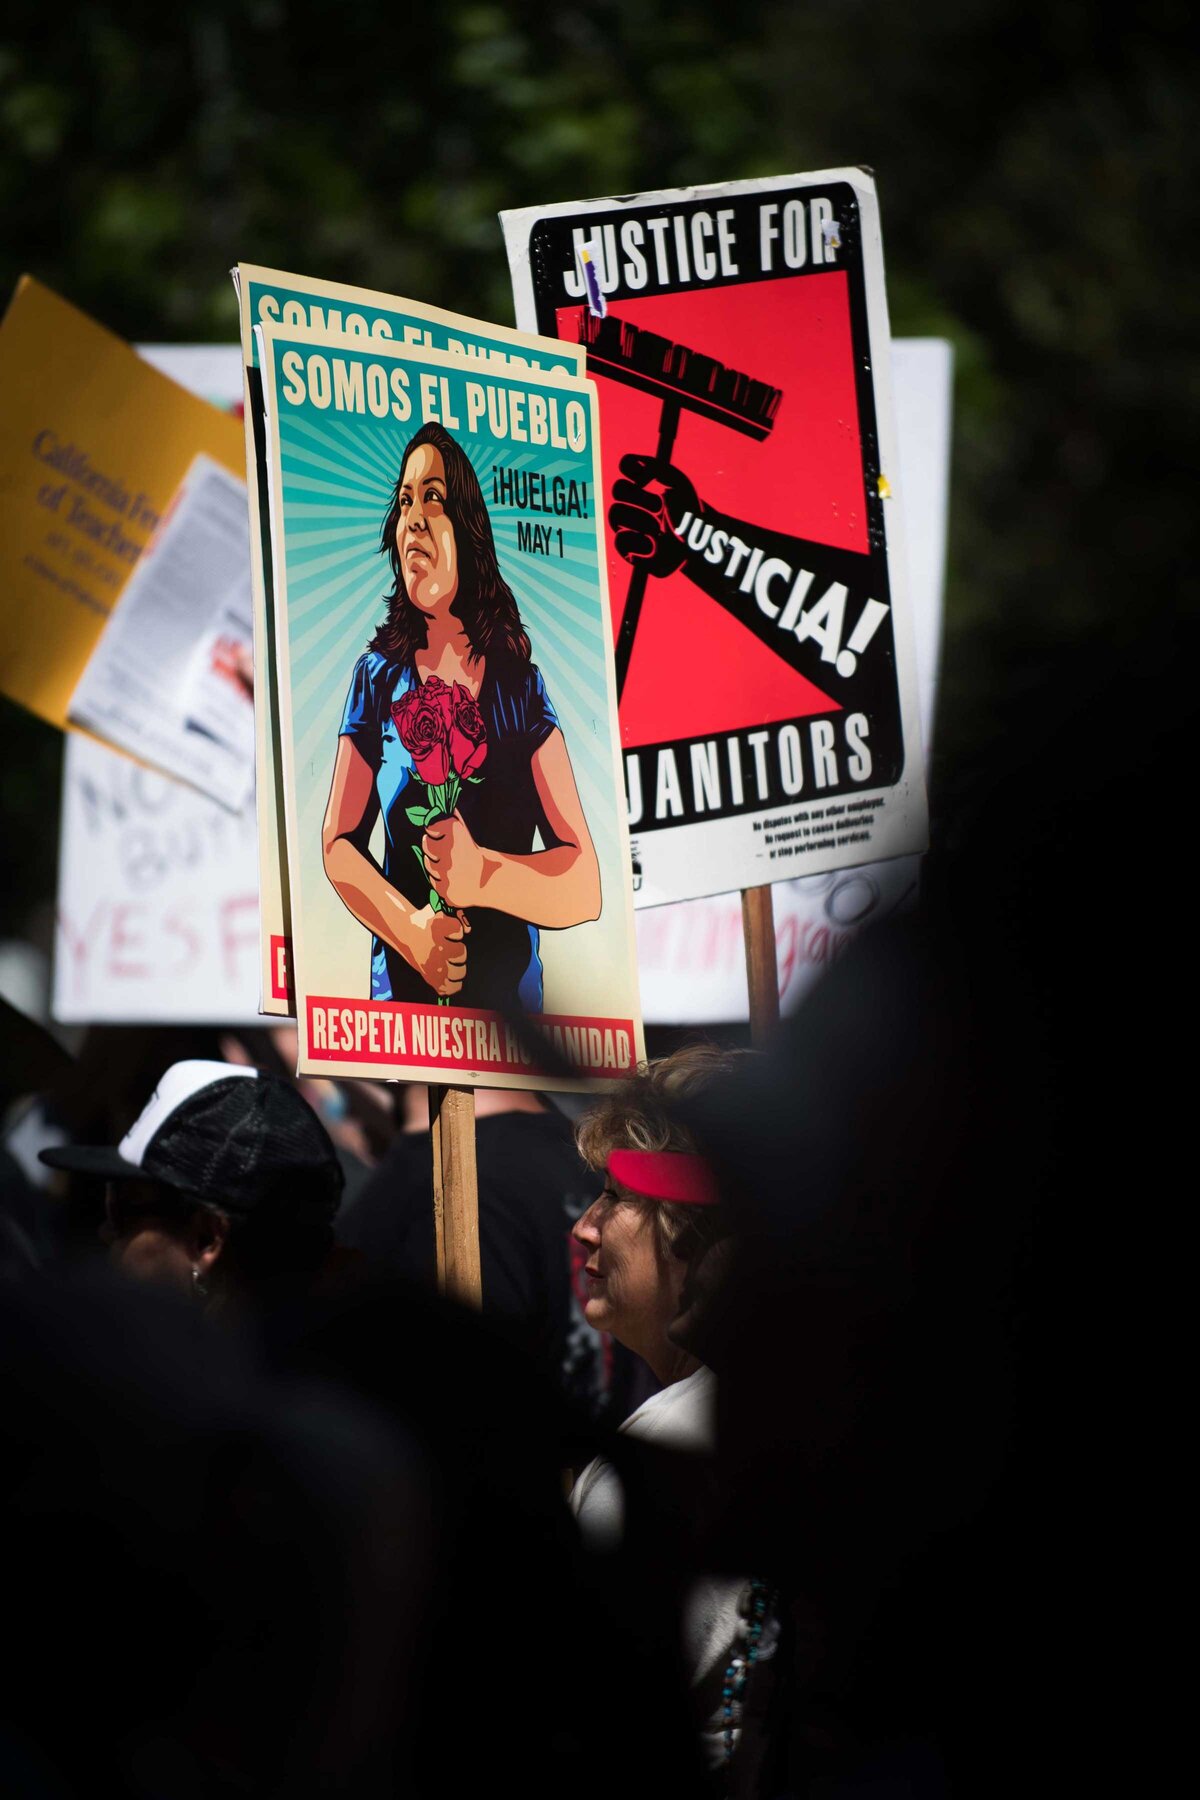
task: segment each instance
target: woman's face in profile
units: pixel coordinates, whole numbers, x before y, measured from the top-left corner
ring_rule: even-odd
[[[453,523],[446,509],[446,477],[442,454],[432,445],[422,444],[414,450],[405,463],[399,500],[400,516],[395,535],[405,589],[410,600],[421,612],[432,613],[445,608],[454,598],[458,588],[458,557]]]
[[[584,1271],[586,1282],[585,1318],[594,1329],[606,1331],[633,1349],[642,1342],[661,1338],[676,1313],[685,1266],[673,1258],[658,1255],[653,1215],[646,1206],[619,1194],[609,1181],[600,1197],[588,1208],[573,1228],[574,1238],[589,1252]]]

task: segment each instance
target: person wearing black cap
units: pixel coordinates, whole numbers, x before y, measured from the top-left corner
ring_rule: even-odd
[[[128,1273],[222,1300],[251,1291],[279,1277],[309,1277],[323,1266],[333,1247],[332,1223],[344,1180],[332,1142],[314,1112],[285,1080],[257,1069],[205,1061],[184,1061],[168,1068],[145,1107],[117,1147],[62,1146],[40,1153],[47,1165],[106,1181],[107,1236],[114,1260]]]

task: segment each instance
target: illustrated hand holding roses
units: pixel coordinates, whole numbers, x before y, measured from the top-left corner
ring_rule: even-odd
[[[477,784],[487,755],[486,727],[476,702],[464,685],[455,681],[452,688],[438,677],[432,675],[409,691],[391,710],[401,744],[412,757],[415,778],[425,786],[426,802],[405,808],[409,822],[424,829],[421,846],[412,846],[429,884],[428,905],[434,914],[449,912],[463,919],[464,931],[470,928],[449,895],[477,895],[483,855],[456,810],[464,783]],[[438,995],[438,1004],[450,1004],[449,995]]]

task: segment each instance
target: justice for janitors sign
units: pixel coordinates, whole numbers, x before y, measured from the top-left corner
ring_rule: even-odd
[[[889,341],[875,186],[859,169],[534,208],[503,215],[520,325],[582,345],[601,396],[602,473],[624,765],[638,905],[652,905],[921,851],[927,834],[915,666],[903,572],[898,470],[887,363]]]

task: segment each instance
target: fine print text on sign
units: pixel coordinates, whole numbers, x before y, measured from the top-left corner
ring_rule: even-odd
[[[68,718],[239,812],[248,801],[253,787],[253,701],[243,673],[250,659],[251,628],[245,485],[208,457],[199,455],[125,587],[71,699]]]
[[[0,433],[0,692],[65,730],[69,703],[107,618],[194,459],[204,453],[239,478],[244,473],[241,429],[239,423],[159,372],[125,343],[29,277],[22,277],[0,328],[0,383],[5,398]]]

